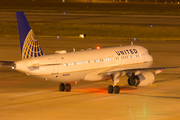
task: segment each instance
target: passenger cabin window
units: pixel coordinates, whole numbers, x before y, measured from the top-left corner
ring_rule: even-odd
[[[89,64],[102,62],[106,62],[114,60],[118,60],[117,61],[122,59],[126,59],[137,58],[143,56],[141,54],[138,54],[134,55],[123,55],[118,57],[112,58],[107,58],[95,59],[84,61],[80,61],[74,62],[64,63],[64,66],[72,66],[76,65]],[[152,55],[149,53],[148,51],[149,55]]]

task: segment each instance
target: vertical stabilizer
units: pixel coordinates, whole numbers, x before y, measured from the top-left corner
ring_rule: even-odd
[[[41,49],[30,26],[24,13],[25,12],[16,12],[17,22],[18,26],[19,38],[20,42],[21,50],[22,59],[25,59],[37,57],[45,55],[43,51]]]

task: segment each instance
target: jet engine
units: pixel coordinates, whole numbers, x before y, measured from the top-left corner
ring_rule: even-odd
[[[148,86],[152,84],[154,82],[155,78],[154,74],[151,72],[146,72],[148,71],[144,72],[143,72],[138,75],[129,77],[128,80],[128,84],[131,86],[137,86],[135,87],[140,86]]]

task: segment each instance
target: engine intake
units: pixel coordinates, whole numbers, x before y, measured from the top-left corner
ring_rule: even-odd
[[[142,72],[141,74],[134,76],[129,77],[128,80],[128,84],[131,86],[148,86],[152,84],[154,82],[155,78],[154,74],[151,72]]]

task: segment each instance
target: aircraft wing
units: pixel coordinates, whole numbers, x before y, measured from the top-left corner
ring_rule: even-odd
[[[106,75],[111,75],[116,73],[119,72],[121,73],[121,76],[123,76],[127,74],[128,73],[134,73],[134,75],[137,75],[144,71],[150,70],[154,70],[154,74],[159,74],[160,73],[165,69],[169,69],[180,68],[180,67],[155,67],[141,68],[127,68],[123,69],[119,68],[115,67],[117,68],[112,68],[104,71],[98,74],[101,75],[99,74]]]
[[[15,61],[0,61],[0,67],[10,67],[14,62]]]

